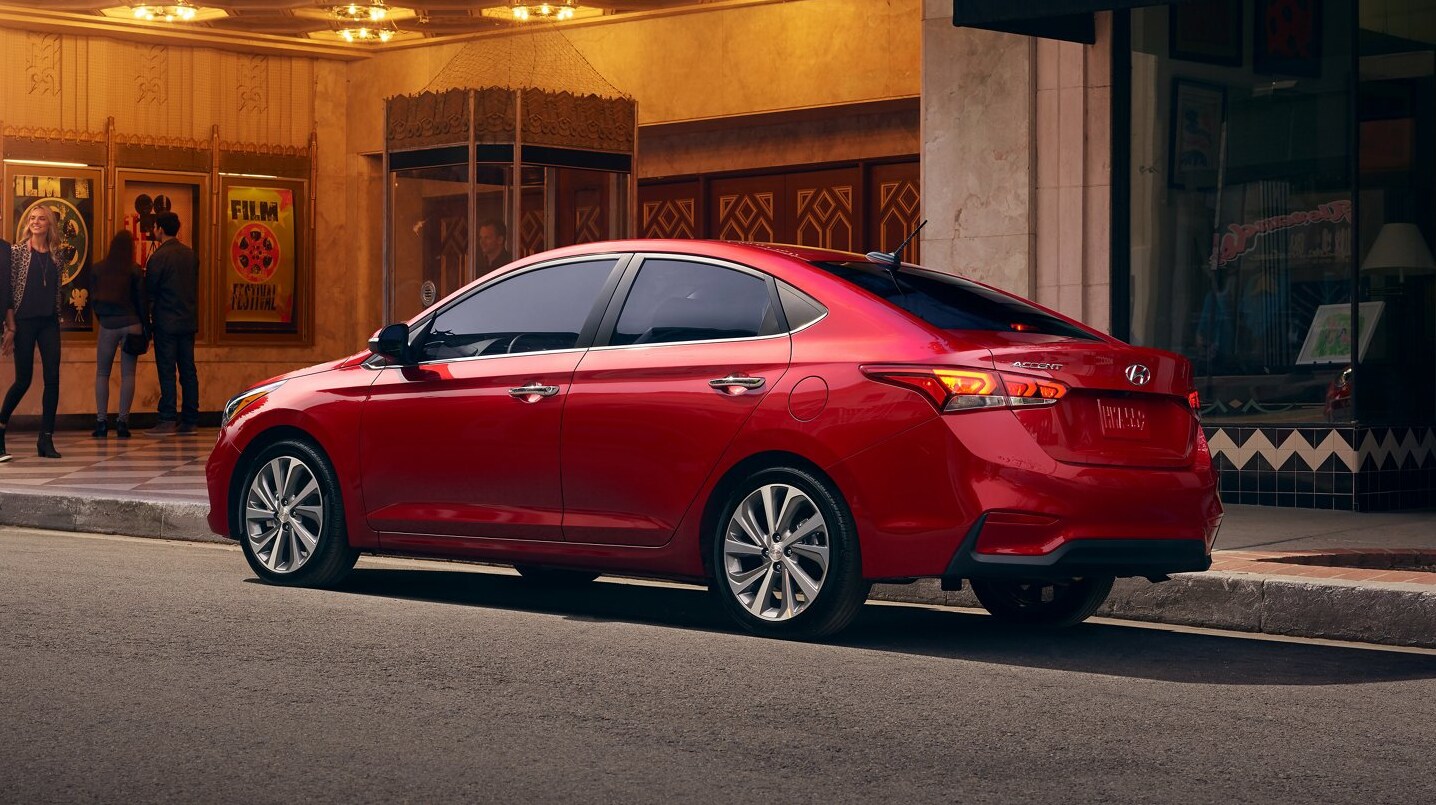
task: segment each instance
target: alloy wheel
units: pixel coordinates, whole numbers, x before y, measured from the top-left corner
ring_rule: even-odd
[[[767,621],[780,622],[792,619],[814,603],[827,577],[830,558],[830,541],[827,523],[812,499],[797,487],[786,484],[764,484],[746,496],[734,510],[725,530],[723,556],[726,581],[733,596],[752,615]]]
[[[246,537],[255,556],[266,569],[278,574],[292,573],[303,567],[315,551],[324,527],[324,502],[320,484],[311,468],[295,456],[281,455],[271,460],[258,471],[251,482],[246,499],[244,517]]]

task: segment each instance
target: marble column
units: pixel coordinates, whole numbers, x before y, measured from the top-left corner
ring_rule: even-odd
[[[955,272],[1028,297],[1035,292],[1035,45],[1030,37],[952,26],[950,1],[928,0],[924,3],[922,93],[922,180],[924,216],[930,221],[923,233],[923,262],[933,268]]]

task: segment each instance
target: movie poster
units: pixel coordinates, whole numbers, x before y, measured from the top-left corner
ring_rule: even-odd
[[[201,227],[200,204],[202,192],[199,182],[156,181],[146,176],[121,176],[118,202],[121,228],[135,238],[134,262],[141,267],[146,266],[149,258],[161,243],[151,236],[156,218],[163,212],[173,212],[180,218],[180,229],[176,239],[200,253],[197,241]]]
[[[25,224],[32,210],[39,206],[49,207],[58,217],[63,243],[55,257],[60,270],[63,302],[61,322],[62,329],[88,331],[92,329],[89,300],[90,271],[94,256],[93,226],[97,210],[96,196],[99,189],[98,172],[93,176],[77,174],[73,175],[50,175],[16,174],[11,177],[12,209],[14,217],[11,230],[16,243],[26,239]]]
[[[294,302],[299,253],[297,249],[295,191],[289,188],[228,186],[226,190],[222,250],[227,267],[224,291],[228,297],[226,327],[228,331],[295,331]]]

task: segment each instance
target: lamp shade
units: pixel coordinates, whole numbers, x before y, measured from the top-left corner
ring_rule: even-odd
[[[1396,273],[1403,278],[1407,274],[1427,274],[1436,271],[1436,260],[1417,226],[1410,223],[1388,223],[1383,225],[1376,240],[1361,267],[1363,272],[1377,272]]]

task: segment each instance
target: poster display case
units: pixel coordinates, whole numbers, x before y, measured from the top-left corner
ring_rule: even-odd
[[[43,207],[53,212],[59,222],[62,243],[56,255],[60,273],[62,304],[61,326],[64,331],[92,332],[94,324],[89,298],[92,267],[103,239],[96,231],[96,221],[103,221],[103,170],[91,167],[47,165],[6,162],[4,178],[7,190],[4,201],[5,238],[13,242],[24,241],[26,220],[36,208]]]

